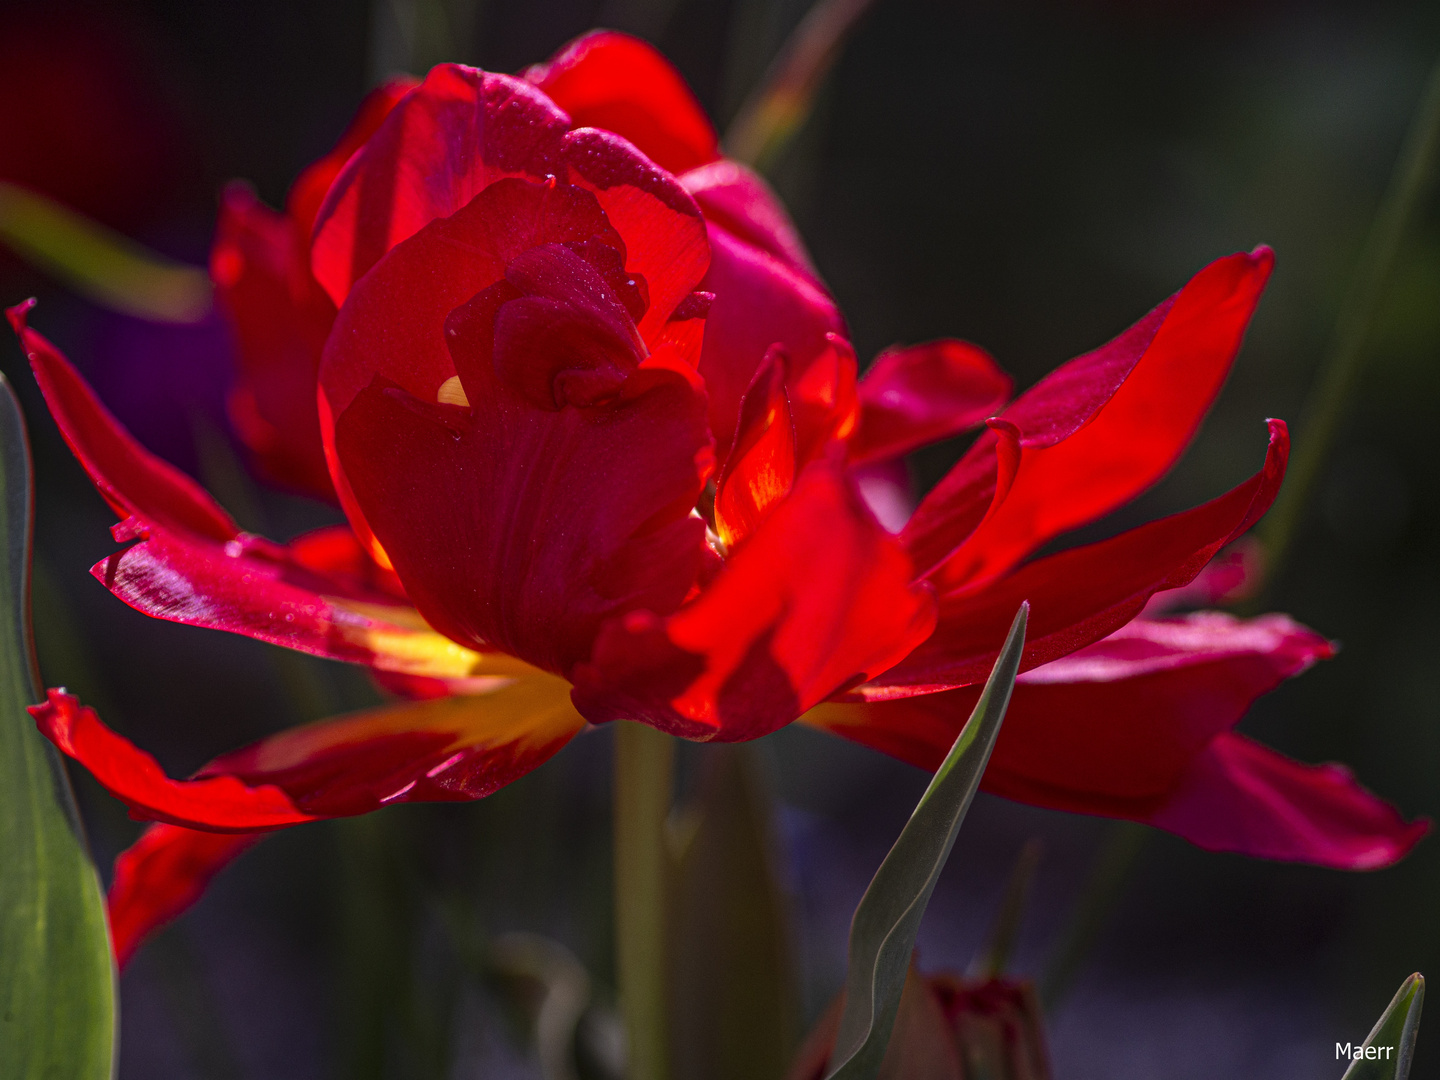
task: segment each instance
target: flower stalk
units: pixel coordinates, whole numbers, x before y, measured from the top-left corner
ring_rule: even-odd
[[[672,800],[675,746],[672,737],[640,723],[619,720],[616,725],[614,795],[615,920],[619,992],[628,1045],[630,1080],[664,1080],[668,1073],[668,1029],[665,956],[666,824]]]

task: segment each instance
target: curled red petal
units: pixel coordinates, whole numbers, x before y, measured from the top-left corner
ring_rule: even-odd
[[[293,221],[264,207],[248,186],[233,183],[224,190],[210,263],[218,303],[231,325],[240,370],[238,384],[231,392],[228,403],[232,425],[269,478],[331,501],[334,494],[323,452],[315,400],[315,386],[321,352],[335,317],[335,307],[310,275],[308,249]]]
[[[676,174],[713,160],[718,152],[718,137],[698,102],[675,68],[650,43],[616,31],[600,30],[586,34],[561,49],[549,62],[529,68],[524,77],[541,88],[578,125],[610,130],[627,139],[660,166]]]
[[[731,547],[739,546],[763,522],[773,508],[790,493],[796,474],[795,431],[784,383],[783,356],[773,351],[759,370],[742,403],[736,439],[717,482],[715,501],[715,526],[722,540]]]
[[[134,817],[227,832],[247,832],[273,829],[311,820],[313,816],[299,810],[284,791],[270,784],[249,785],[229,775],[194,781],[176,781],[166,776],[154,758],[105,726],[92,709],[61,690],[48,690],[46,703],[29,707],[41,732],[66,754],[86,766],[99,783],[129,807]]]
[[[1246,482],[1202,506],[1139,527],[1110,539],[1036,560],[1007,575],[972,588],[941,594],[939,623],[933,636],[902,662],[861,693],[878,696],[901,696],[937,687],[966,685],[984,680],[997,654],[996,645],[1020,601],[1030,601],[1031,613],[1022,670],[1045,664],[1108,635],[1134,617],[1154,593],[1186,584],[1199,574],[1215,553],[1250,528],[1270,506],[1282,480],[1289,451],[1288,431],[1282,421],[1270,420],[1270,442],[1263,468]]]
[[[850,462],[858,465],[896,457],[930,443],[962,432],[998,412],[1009,398],[1013,382],[984,350],[963,341],[945,339],[914,346],[893,348],[881,353],[859,382],[860,418],[858,428],[849,445]]]
[[[432,69],[421,85],[395,105],[368,140],[341,169],[317,215],[312,238],[313,274],[339,307],[352,286],[385,253],[435,219],[453,214],[491,183],[506,176],[546,177],[564,174],[560,142],[571,124],[544,94],[523,80],[453,64],[441,64]]]
[[[189,829],[166,823],[151,824],[139,839],[116,858],[113,880],[107,896],[108,919],[117,965],[123,970],[145,939],[153,932],[180,915],[197,901],[217,873],[267,834],[263,833],[219,833]]]
[[[1430,828],[1427,819],[1405,822],[1395,806],[1358,785],[1349,769],[1338,764],[1304,765],[1243,736],[1232,732],[1216,738],[1194,762],[1174,793],[1152,819],[1152,824],[1183,836],[1206,850],[1240,852],[1278,860],[1312,863],[1344,869],[1367,870],[1390,866],[1406,855]]]
[[[1357,785],[1343,769],[1298,765],[1231,732],[1256,698],[1334,652],[1329,641],[1277,614],[1246,621],[1207,611],[1178,619],[1138,619],[1097,643],[1021,675],[982,786],[988,791],[1037,806],[1148,822],[1208,848],[1351,869],[1366,869],[1398,860],[1425,829],[1421,823],[1405,824],[1393,808]],[[928,769],[939,767],[981,691],[973,686],[937,694],[863,705],[824,705],[808,716],[807,721]]]
[[[1006,409],[994,426],[998,434],[978,442],[918,508],[903,534],[912,555],[943,591],[1000,574],[1057,534],[1095,519],[1135,497],[1161,477],[1184,450],[1223,383],[1273,265],[1273,254],[1264,248],[1218,260],[1199,272],[1181,291],[1111,343],[1062,366]]]
[[[93,711],[62,691],[50,691],[47,703],[32,707],[39,728],[65,753],[79,761],[137,817],[215,832],[248,832],[269,830],[320,818],[359,814],[399,801],[463,801],[484,797],[548,759],[585,725],[570,703],[567,683],[538,673],[504,684],[486,694],[399,703],[291,729],[216,759],[187,780],[168,779],[153,758],[104,726]]]
[[[934,600],[926,587],[912,584],[912,566],[897,542],[874,522],[833,463],[819,461],[803,472],[793,491],[696,599],[668,619],[643,611],[632,612],[605,625],[590,660],[575,670],[575,703],[590,720],[639,719],[688,738],[738,741],[768,734],[826,696],[887,669],[928,636],[934,624]]]
[[[73,366],[41,335],[27,327],[25,318],[34,301],[8,309],[9,319],[19,337],[47,403],[69,447],[87,471],[98,490],[122,518],[135,518],[139,529],[158,527],[223,543],[239,534],[233,520],[189,477],[143,448],[101,403]]]

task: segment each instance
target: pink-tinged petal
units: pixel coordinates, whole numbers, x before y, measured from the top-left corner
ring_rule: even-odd
[[[332,151],[305,169],[296,180],[287,196],[286,213],[293,223],[307,253],[306,269],[308,277],[308,243],[316,217],[331,185],[351,156],[365,144],[399,101],[420,83],[410,75],[394,76],[367,94],[348,128]]]
[[[1270,250],[1262,248],[1218,260],[1201,271],[1177,294],[1109,344],[1060,367],[991,422],[992,433],[978,442],[922,504],[902,534],[912,555],[943,592],[998,575],[1059,533],[1093,520],[1129,501],[1159,479],[1183,452],[1224,381],[1274,262]]]
[[[704,562],[704,523],[689,513],[711,470],[713,457],[705,427],[703,394],[679,371],[642,367],[631,372],[614,404],[541,409],[491,371],[488,385],[478,364],[467,387],[472,408],[429,404],[378,381],[358,396],[337,425],[337,449],[359,502],[411,598],[430,624],[456,641],[498,648],[562,675],[589,654],[595,632],[606,619],[635,606],[670,612],[690,593]]]
[[[787,358],[787,388],[792,391],[813,363],[830,360],[830,334],[843,339],[847,331],[834,301],[815,280],[712,222],[709,231],[712,260],[702,287],[715,295],[708,315],[700,367],[709,397],[710,424],[718,446],[728,447],[733,441],[741,400],[763,358],[774,344],[782,346]]]
[[[911,584],[913,568],[897,543],[874,522],[833,463],[818,462],[803,472],[793,491],[696,599],[668,619],[646,611],[633,611],[604,626],[590,661],[575,670],[575,703],[590,720],[639,719],[688,738],[734,741],[758,737],[778,728],[821,699],[889,668],[929,635],[934,623],[934,601],[926,587]]]
[[[1147,604],[1144,613],[1156,616],[1179,609],[1224,606],[1249,597],[1259,587],[1264,575],[1264,553],[1259,541],[1252,536],[1244,536],[1215,557],[1194,580],[1184,586],[1155,594]]]
[[[655,48],[641,39],[613,31],[600,30],[584,35],[560,50],[549,62],[529,68],[524,77],[541,88],[577,124],[612,131],[627,139],[660,166],[676,174],[713,160],[718,152],[718,139],[706,115],[679,74]]]
[[[254,787],[228,775],[193,781],[175,781],[166,776],[153,757],[107,728],[92,710],[64,691],[51,689],[45,703],[29,707],[41,732],[64,753],[86,766],[99,783],[128,806],[135,817],[230,832],[264,831],[312,820],[314,816],[299,810],[284,791],[266,782]]]
[[[746,166],[732,160],[718,160],[680,175],[679,181],[695,200],[711,229],[722,229],[739,241],[777,259],[798,273],[819,282],[819,275],[784,205],[765,180]]]
[[[61,691],[51,691],[47,704],[31,708],[41,729],[64,752],[79,761],[136,816],[219,833],[268,830],[319,818],[361,814],[395,802],[472,800],[486,796],[547,760],[585,725],[569,701],[569,686],[563,680],[537,673],[481,695],[399,703],[291,729],[215,759],[187,781],[167,778],[152,757],[105,727],[92,711]]]
[[[335,306],[310,276],[307,247],[292,220],[263,206],[248,186],[233,183],[224,190],[210,264],[218,303],[231,325],[241,374],[227,401],[232,425],[269,478],[331,501],[334,495],[323,451],[314,397],[319,358],[335,316]]]
[[[453,215],[493,181],[509,176],[543,177],[564,175],[560,144],[571,123],[539,90],[524,81],[453,64],[441,64],[430,71],[421,86],[397,103],[360,150],[342,167],[316,217],[312,241],[312,270],[338,307],[342,305],[353,283],[388,251],[435,219]]]
[[[796,473],[795,431],[785,390],[783,360],[773,351],[762,365],[742,403],[736,439],[717,482],[715,498],[715,525],[724,544],[735,548],[757,529],[777,504],[791,493]]]
[[[1047,663],[1103,638],[1133,618],[1154,593],[1190,582],[1220,549],[1250,528],[1274,501],[1288,459],[1289,435],[1283,422],[1272,420],[1265,464],[1254,477],[1207,504],[1137,528],[1110,539],[1037,560],[977,587],[940,594],[940,621],[933,636],[872,686],[859,689],[868,698],[900,696],[981,682],[989,672],[1010,619],[1022,600],[1031,602],[1031,612],[1022,671]]]
[[[859,384],[860,418],[858,429],[849,444],[850,461],[858,465],[896,457],[938,440],[961,433],[998,412],[1011,395],[1012,381],[982,349],[961,341],[945,339],[914,346],[890,349],[880,354]]]
[[[1244,621],[1209,611],[1175,619],[1137,619],[1103,640],[1019,676],[1002,732],[981,786],[992,793],[1048,808],[1148,822],[1208,848],[1358,870],[1394,861],[1408,849],[1425,827],[1403,824],[1397,813],[1333,767],[1299,766],[1230,732],[1256,698],[1334,652],[1329,642],[1280,614]],[[943,760],[981,691],[978,685],[936,694],[868,704],[822,704],[805,721],[933,771]]]
[[[360,592],[360,583],[313,576],[283,558],[267,558],[268,546],[248,547],[237,541],[226,548],[189,541],[170,533],[156,532],[148,539],[113,554],[92,567],[92,575],[124,602],[147,615],[179,623],[235,633],[321,657],[361,664],[383,671],[440,678],[466,678],[527,673],[532,669],[510,656],[464,648],[427,626],[415,610],[384,594]]]
[[[117,963],[122,970],[149,935],[184,912],[198,900],[218,872],[264,837],[267,833],[220,833],[187,829],[163,822],[150,825],[137,841],[117,857],[107,900],[108,920]]]
[[[1425,818],[1407,823],[1394,805],[1376,796],[1357,783],[1349,769],[1339,764],[1304,765],[1239,734],[1227,733],[1214,740],[1195,760],[1168,802],[1151,818],[1154,825],[1175,833],[1208,850],[1244,853],[1277,860],[1311,863],[1345,869],[1366,870],[1389,866],[1405,856],[1430,828]]]
[[[234,521],[192,479],[143,448],[114,418],[71,364],[48,341],[25,324],[33,301],[9,309],[7,314],[21,342],[48,405],[66,441],[98,489],[122,519],[134,518],[137,529],[162,528],[223,543],[238,536]]]

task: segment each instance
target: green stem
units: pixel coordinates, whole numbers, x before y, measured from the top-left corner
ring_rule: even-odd
[[[668,1073],[668,1041],[665,939],[665,907],[667,859],[665,828],[673,793],[674,742],[672,737],[641,724],[623,721],[616,723],[614,801],[615,913],[619,992],[629,1048],[629,1080],[664,1080]]]
[[[1437,60],[1367,239],[1350,289],[1342,302],[1321,372],[1305,408],[1300,440],[1289,468],[1285,486],[1260,531],[1269,563],[1269,581],[1277,580],[1318,481],[1336,433],[1352,401],[1378,319],[1379,312],[1407,227],[1430,188],[1440,156],[1440,64]]]

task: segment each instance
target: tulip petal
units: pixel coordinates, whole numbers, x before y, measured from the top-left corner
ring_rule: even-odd
[[[760,525],[776,504],[790,493],[796,473],[796,451],[794,426],[784,384],[783,360],[773,352],[761,367],[743,401],[736,441],[717,482],[715,501],[715,524],[722,541],[731,548],[739,545]]]
[[[1398,860],[1424,832],[1333,766],[1302,766],[1230,732],[1256,698],[1334,652],[1329,641],[1277,614],[1246,621],[1205,611],[1176,619],[1137,619],[1099,642],[1020,675],[1000,738],[982,784],[987,791],[1037,806],[1147,822],[1208,848],[1351,869],[1364,869]],[[978,686],[936,694],[862,705],[830,703],[811,711],[804,721],[931,770],[939,765],[978,696]]]
[[[1244,853],[1284,861],[1296,861],[1357,870],[1378,869],[1402,859],[1430,828],[1425,819],[1406,823],[1395,807],[1359,786],[1349,769],[1339,764],[1304,765],[1243,736],[1230,732],[1215,739],[1203,754],[1197,757],[1176,791],[1151,822],[1208,850]]]
[[[69,447],[88,472],[94,484],[122,519],[134,519],[130,536],[153,526],[224,543],[239,535],[235,523],[194,480],[141,447],[104,406],[76,370],[48,340],[26,326],[26,316],[34,301],[8,309],[9,319],[19,337],[47,403]]]
[[[770,346],[780,344],[787,355],[787,388],[791,390],[812,364],[827,357],[832,334],[843,340],[847,331],[834,301],[814,279],[728,231],[717,222],[708,223],[712,263],[700,287],[716,295],[708,313],[700,366],[709,398],[710,425],[719,447],[732,445],[741,400]]]
[[[112,554],[92,567],[92,575],[128,605],[154,618],[235,633],[318,656],[408,675],[447,678],[527,674],[534,670],[515,658],[490,651],[476,651],[457,644],[427,626],[414,609],[382,595],[362,600],[332,580],[308,578],[289,564],[249,553],[236,542],[232,551],[187,541],[166,533],[154,533],[149,539]]]
[[[1218,260],[1201,271],[1177,294],[1108,345],[1063,365],[992,421],[993,433],[979,441],[922,503],[902,534],[915,560],[943,592],[999,575],[1054,536],[1100,517],[1138,495],[1168,471],[1189,442],[1225,379],[1274,262],[1270,250],[1262,248]]]
[[[211,277],[215,284],[217,301],[231,324],[241,376],[227,403],[232,425],[268,477],[328,500],[335,498],[323,452],[315,403],[315,382],[321,351],[335,317],[335,306],[310,276],[307,246],[292,220],[263,206],[248,185],[231,184],[224,191],[211,254]]]
[[[197,824],[219,831],[256,831],[277,828],[312,820],[313,816],[298,809],[285,792],[271,784],[249,785],[232,776],[218,776],[204,780],[178,781],[168,778],[154,758],[105,726],[94,711],[62,690],[48,690],[46,702],[29,708],[41,732],[65,754],[84,764],[104,788],[126,803],[136,818],[189,825]]]
[[[859,428],[849,444],[850,462],[858,465],[890,459],[971,428],[999,410],[1008,400],[1013,383],[986,352],[965,342],[945,339],[914,346],[890,349],[880,354],[859,383],[860,415]]]
[[[678,607],[696,582],[704,555],[704,523],[689,513],[713,466],[701,392],[682,370],[642,367],[628,375],[621,398],[611,405],[545,410],[490,373],[487,386],[477,365],[470,410],[423,402],[378,381],[358,395],[337,426],[337,450],[356,496],[411,597],[428,622],[454,640],[497,648],[561,675],[588,655],[598,626],[616,613],[638,606],[668,612]]]
[[[590,720],[639,719],[688,739],[737,741],[758,737],[778,728],[821,699],[890,667],[928,636],[934,624],[934,602],[926,587],[911,584],[912,568],[897,542],[875,523],[834,464],[819,461],[803,472],[793,491],[696,599],[667,620],[648,611],[633,611],[605,625],[589,662],[574,671],[576,705]]]
[[[248,832],[273,829],[316,819],[365,813],[394,802],[475,800],[489,794],[543,763],[585,726],[569,700],[569,686],[560,679],[538,674],[509,682],[488,694],[399,703],[291,729],[215,759],[188,780],[168,779],[152,757],[104,726],[93,711],[62,691],[51,690],[46,704],[31,707],[41,731],[63,752],[79,761],[138,818],[217,832]]]
[[[649,43],[621,32],[598,30],[582,36],[561,49],[549,62],[530,67],[524,75],[570,116],[574,124],[612,131],[628,140],[660,166],[676,174],[713,160],[718,152],[718,137],[698,102],[675,68]]]
[[[710,229],[722,229],[737,240],[775,258],[800,274],[818,282],[819,274],[786,208],[770,186],[761,176],[743,164],[727,159],[715,161],[680,175],[678,180],[698,204]]]
[[[107,896],[108,918],[117,965],[123,970],[145,939],[156,930],[180,915],[198,900],[216,874],[232,861],[264,837],[265,833],[220,833],[188,829],[166,823],[156,823],[149,826],[139,839],[116,858],[113,880]]]
[[[1154,593],[1189,583],[1220,549],[1251,527],[1272,503],[1284,473],[1289,447],[1288,432],[1282,421],[1272,420],[1265,464],[1255,476],[1209,503],[1131,530],[1113,538],[1039,559],[1001,578],[975,587],[941,594],[939,623],[933,636],[896,667],[859,692],[869,698],[900,696],[981,682],[996,658],[994,642],[1002,636],[1010,615],[1022,600],[1031,602],[1032,612],[1023,671],[1047,663],[1108,635],[1134,617]]]

